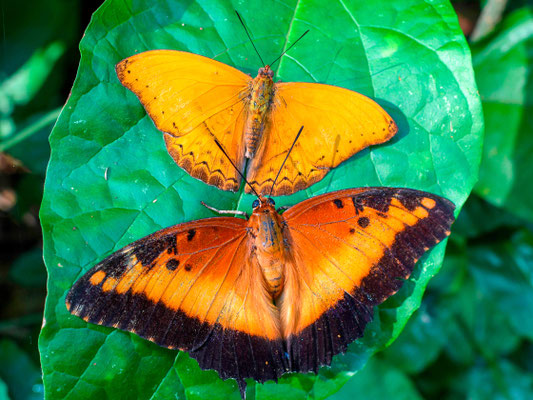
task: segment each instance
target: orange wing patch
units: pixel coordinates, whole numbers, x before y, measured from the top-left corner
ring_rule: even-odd
[[[106,274],[104,271],[100,270],[95,272],[94,272],[89,279],[91,284],[95,286],[100,284],[103,280],[105,278]]]
[[[178,165],[184,169],[194,177],[226,190],[238,190],[240,183],[239,175],[214,144],[214,137],[220,142],[242,172],[244,165],[244,149],[242,138],[235,132],[242,132],[244,125],[244,110],[251,80],[249,76],[229,66],[211,59],[191,53],[167,50],[155,50],[138,54],[128,58],[117,64],[116,71],[121,83],[136,94],[158,129],[164,132],[167,149]]]
[[[316,371],[319,366],[330,362],[331,356],[345,350],[348,344],[356,338],[362,336],[364,328],[372,316],[372,306],[380,303],[399,289],[405,279],[409,277],[415,263],[424,252],[447,236],[453,219],[453,204],[442,198],[430,194],[407,189],[379,188],[370,188],[340,191],[315,197],[292,207],[283,215],[289,228],[294,264],[288,266],[286,284],[280,306],[280,313],[284,335],[289,341],[289,355],[297,364],[292,367],[299,371]],[[325,346],[318,354],[312,341],[317,341]]]

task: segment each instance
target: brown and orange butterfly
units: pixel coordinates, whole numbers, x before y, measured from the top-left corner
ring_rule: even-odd
[[[117,251],[96,265],[75,283],[65,299],[71,313],[91,323],[127,330],[167,348],[184,350],[197,360],[202,369],[215,369],[223,379],[236,378],[244,399],[247,377],[258,381],[275,380],[286,372],[316,372],[320,366],[330,364],[333,356],[346,350],[348,344],[361,336],[373,313],[372,308],[396,292],[410,275],[416,262],[426,251],[446,237],[454,220],[454,205],[444,198],[425,192],[401,188],[374,187],[342,190],[313,197],[290,208],[282,214],[275,210],[273,199],[258,196],[250,218],[216,217],[184,223],[156,232]]]
[[[339,87],[323,84],[299,82],[283,83],[273,81],[274,72],[269,65],[265,65],[254,79],[239,70],[209,58],[187,52],[168,50],[154,50],[141,53],[125,59],[116,65],[116,72],[122,84],[136,94],[157,128],[163,132],[168,151],[176,163],[194,177],[225,190],[238,191],[242,179],[214,144],[213,139],[218,140],[242,173],[246,167],[246,178],[260,194],[267,195],[280,164],[288,153],[293,138],[287,133],[296,131],[303,124],[308,132],[292,152],[278,184],[271,196],[287,195],[308,187],[323,178],[328,171],[366,147],[388,141],[398,130],[394,121],[377,103],[361,94]]]

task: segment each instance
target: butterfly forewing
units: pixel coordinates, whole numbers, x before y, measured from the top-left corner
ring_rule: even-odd
[[[242,132],[244,125],[244,109],[249,90],[250,77],[238,70],[220,62],[192,53],[168,50],[154,50],[135,55],[120,62],[116,67],[118,77],[122,84],[135,93],[154,122],[157,128],[165,133],[165,140],[169,153],[180,166],[193,176],[223,189],[237,191],[240,185],[240,177],[216,146],[213,139],[216,138],[223,146],[239,168],[244,169],[244,149],[241,135],[234,132]]]

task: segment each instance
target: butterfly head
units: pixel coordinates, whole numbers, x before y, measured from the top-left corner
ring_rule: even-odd
[[[271,66],[267,65],[264,67],[260,68],[258,72],[258,76],[265,77],[273,78],[274,72],[270,67]]]
[[[267,210],[275,210],[275,201],[270,197],[266,197],[260,196],[254,201],[252,205],[254,212],[259,212]]]

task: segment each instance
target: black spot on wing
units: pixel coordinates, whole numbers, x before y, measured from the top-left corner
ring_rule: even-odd
[[[340,209],[344,207],[343,203],[341,199],[334,199],[333,202],[334,203],[336,207]]]
[[[187,240],[190,241],[193,239],[196,233],[196,230],[194,229],[190,229],[187,234]]]
[[[360,227],[365,228],[369,225],[370,221],[368,217],[360,217],[357,222]]]
[[[148,267],[165,251],[170,254],[172,253],[177,254],[177,249],[176,238],[175,234],[169,234],[162,237],[146,240],[141,240],[133,245],[133,252],[139,262],[144,266]]]
[[[166,267],[169,271],[173,271],[177,269],[180,263],[178,259],[174,259],[174,258],[167,261],[166,266]]]
[[[177,239],[175,234],[170,234],[166,236],[164,240],[165,240],[167,247],[167,253],[170,254],[176,254],[178,253],[177,246]]]

